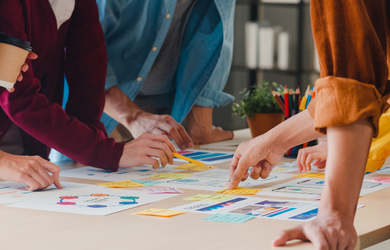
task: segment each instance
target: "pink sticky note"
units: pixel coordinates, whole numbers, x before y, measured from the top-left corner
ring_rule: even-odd
[[[377,178],[373,178],[376,182],[389,183],[390,183],[390,177],[375,177]]]
[[[152,194],[158,194],[181,193],[185,193],[185,192],[181,190],[176,187],[173,187],[169,188],[141,188],[139,189],[147,193]]]

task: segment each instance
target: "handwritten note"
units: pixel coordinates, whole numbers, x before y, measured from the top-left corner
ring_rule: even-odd
[[[136,180],[132,179],[131,181],[144,185],[146,187],[157,185],[165,182],[161,181],[156,181],[140,180]]]
[[[376,182],[386,183],[390,183],[390,177],[377,177],[373,178]]]
[[[180,193],[185,193],[185,192],[181,190],[176,187],[173,187],[169,188],[143,188],[139,189],[147,193],[152,194],[157,194]]]
[[[139,183],[128,180],[124,180],[126,181],[113,182],[103,183],[98,183],[97,185],[105,186],[111,188],[124,188],[139,187],[143,187],[144,185]]]
[[[187,178],[193,176],[193,174],[177,173],[160,173],[162,174],[158,174],[151,176],[148,177],[153,178],[159,178],[166,179],[164,178],[173,179],[178,179]]]
[[[293,177],[304,178],[319,178],[323,179],[325,178],[325,174],[323,173],[304,173],[302,174],[296,175]]]
[[[151,208],[153,209],[149,209],[139,212],[133,214],[138,215],[155,216],[160,217],[171,217],[179,215],[186,213],[185,211],[181,211],[165,209],[159,209]]]
[[[215,214],[208,217],[202,219],[208,221],[224,222],[237,223],[242,223],[252,219],[256,217],[254,216],[253,216],[242,214]]]
[[[234,198],[234,196],[228,195],[211,195],[200,194],[190,197],[184,198],[184,200],[197,201],[209,201],[218,202],[226,200],[232,198]]]
[[[253,195],[263,190],[259,189],[252,189],[236,187],[235,189],[229,190],[226,189],[215,192],[218,194],[223,194],[240,195]]]
[[[196,164],[188,163],[190,164],[185,164],[174,168],[177,169],[184,169],[194,171],[203,171],[216,168],[218,167],[206,165],[202,166]]]

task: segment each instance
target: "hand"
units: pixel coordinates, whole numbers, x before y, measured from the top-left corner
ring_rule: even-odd
[[[183,150],[193,147],[193,143],[191,139],[185,130],[183,126],[178,123],[169,115],[156,115],[144,112],[140,110],[137,116],[134,120],[128,122],[126,126],[134,137],[136,138],[144,133],[148,133],[162,135],[166,135],[170,138],[174,140],[179,147]]]
[[[273,148],[271,141],[267,139],[266,134],[255,138],[249,141],[241,143],[238,147],[233,158],[232,162],[230,166],[230,178],[228,182],[225,187],[227,189],[232,189],[238,186],[240,181],[245,181],[250,175],[252,179],[257,179],[260,177],[264,179],[268,177],[273,167],[281,158],[286,150],[287,149],[281,148]],[[250,174],[247,172],[250,167],[253,167]]]
[[[297,239],[302,240],[308,240],[312,242],[316,249],[327,250],[353,250],[357,242],[357,234],[353,225],[353,221],[344,216],[343,216],[336,212],[332,212],[332,213],[320,215],[312,221],[303,224],[291,229],[283,231],[281,235],[274,239],[273,244],[275,246],[282,246],[286,244],[286,242]]]
[[[299,150],[298,156],[297,159],[297,166],[300,172],[309,171],[311,170],[311,163],[314,159],[313,165],[316,166],[321,169],[325,168],[327,156],[328,156],[328,144],[327,139],[324,139],[316,146],[304,148]]]
[[[23,76],[22,72],[28,72],[27,71],[29,67],[27,63],[25,62],[21,69],[21,71],[22,71],[19,75],[17,79],[17,81],[21,81],[23,80]],[[38,58],[37,54],[36,54],[33,52],[29,52],[28,57],[27,55],[27,59],[29,59],[33,60]],[[9,91],[12,92],[14,91],[14,88],[13,88]]]
[[[54,164],[50,162],[45,160],[38,156],[19,156],[13,155],[0,151],[0,179],[26,184],[29,191],[35,191],[33,190],[43,189],[53,184],[58,188],[62,190],[62,186],[58,179],[59,178],[60,168]],[[48,172],[52,173],[51,177]]]
[[[172,151],[177,152],[174,146],[165,135],[154,135],[145,133],[134,140],[130,142],[125,145],[123,153],[119,163],[119,168],[127,168],[134,167],[146,164],[147,165],[152,165],[154,169],[158,169],[160,165],[158,160],[151,157],[159,158],[163,167],[165,167],[167,163],[173,164],[173,156]]]

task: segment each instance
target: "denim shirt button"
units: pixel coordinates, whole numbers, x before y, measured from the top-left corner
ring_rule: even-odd
[[[172,16],[169,14],[167,14],[166,17],[168,19]]]
[[[142,77],[138,77],[136,80],[139,82],[143,81],[142,80]]]
[[[156,51],[157,49],[157,47],[153,47],[152,50],[152,51]]]

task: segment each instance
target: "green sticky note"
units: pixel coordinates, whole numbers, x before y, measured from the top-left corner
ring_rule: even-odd
[[[242,223],[252,219],[256,217],[254,216],[253,216],[242,214],[215,214],[208,217],[202,219],[208,221],[224,222],[237,223]]]

